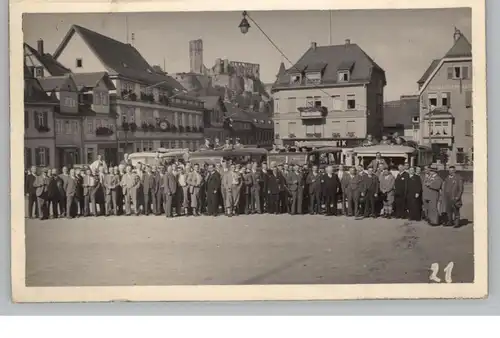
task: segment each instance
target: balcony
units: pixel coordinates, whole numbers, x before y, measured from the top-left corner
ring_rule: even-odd
[[[324,118],[327,114],[328,111],[326,107],[322,106],[318,106],[320,107],[299,107],[298,110],[300,114],[301,119],[320,119]]]
[[[306,138],[320,138],[322,137],[322,133],[306,133]]]

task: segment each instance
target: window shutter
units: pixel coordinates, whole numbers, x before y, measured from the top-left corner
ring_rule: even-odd
[[[46,112],[41,113],[43,114],[43,125],[47,127],[48,127],[48,112],[44,111]]]
[[[465,91],[465,107],[470,108],[468,107],[472,107],[472,91],[468,90],[470,91]]]
[[[452,79],[453,77],[453,67],[448,67],[447,70],[447,77],[448,79]]]
[[[463,66],[462,69],[462,79],[469,79],[469,67],[467,66]]]
[[[50,165],[50,149],[47,147],[45,147],[45,164],[48,168]]]
[[[448,92],[446,93],[447,97],[447,107],[451,107],[451,92]]]
[[[25,129],[29,128],[29,118],[28,111],[25,110],[24,113],[24,119]]]
[[[38,116],[38,112],[36,111],[34,111],[34,125],[37,130],[40,126]]]
[[[35,149],[35,165],[40,165],[40,148],[38,147],[36,148]]]

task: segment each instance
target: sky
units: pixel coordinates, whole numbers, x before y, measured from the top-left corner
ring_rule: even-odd
[[[165,70],[170,73],[189,71],[189,41],[202,38],[204,51],[204,65],[212,67],[216,58],[260,64],[261,79],[265,84],[274,82],[281,61],[288,69],[291,65],[286,58],[295,63],[315,41],[319,45],[341,44],[347,39],[357,44],[385,70],[387,81],[384,96],[384,101],[397,100],[402,95],[417,94],[417,82],[433,59],[441,59],[453,44],[454,27],[459,28],[471,43],[471,10],[466,8],[450,9],[369,10],[331,11],[331,38],[329,33],[330,23],[329,11],[258,11],[249,13],[261,28],[285,54],[285,59],[279,52],[253,24],[248,33],[243,35],[238,28],[241,18],[241,12],[190,12],[73,14],[25,14],[23,20],[24,41],[36,48],[36,40],[43,38],[45,52],[53,53],[73,23],[127,43],[127,24],[129,37],[134,33],[134,45],[150,64],[165,65]]]

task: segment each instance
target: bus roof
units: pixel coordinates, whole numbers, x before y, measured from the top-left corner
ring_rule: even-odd
[[[194,158],[201,157],[203,158],[231,156],[241,156],[254,154],[261,155],[265,155],[269,152],[262,148],[238,148],[240,149],[218,150],[201,150],[190,153],[190,158]]]
[[[358,147],[354,148],[352,152],[359,154],[364,154],[369,155],[379,153],[382,155],[387,154],[407,154],[416,152],[416,149],[412,147],[401,145],[373,145],[375,146]]]
[[[308,153],[321,153],[338,152],[343,152],[341,151],[345,148],[329,146],[325,146],[325,147],[318,148],[311,151]]]

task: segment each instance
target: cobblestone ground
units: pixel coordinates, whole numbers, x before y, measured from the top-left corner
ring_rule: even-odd
[[[295,284],[398,283],[429,283],[431,263],[439,263],[440,276],[443,280],[443,269],[450,261],[454,262],[452,276],[453,282],[473,282],[473,224],[469,223],[460,228],[431,227],[422,222],[412,223],[399,220],[372,219],[356,220],[344,217],[271,215],[253,215],[229,218],[223,217],[214,218],[205,216],[170,219],[160,216],[83,218],[70,220],[59,219],[46,221],[30,220],[26,221],[26,239],[27,259],[26,264],[27,286],[98,286],[131,285],[222,284]],[[472,196],[469,192],[464,198],[463,218],[473,220]]]

